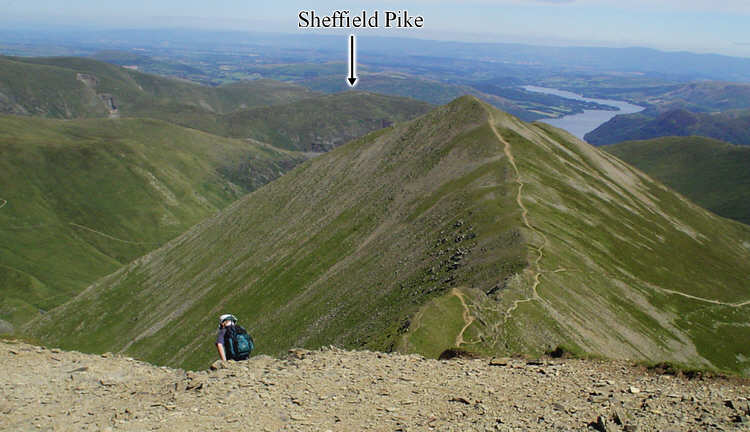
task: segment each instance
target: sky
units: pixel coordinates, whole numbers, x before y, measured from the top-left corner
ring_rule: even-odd
[[[206,29],[225,29],[297,33],[304,31],[297,28],[299,10],[313,10],[325,16],[335,10],[366,11],[408,10],[410,14],[424,16],[425,28],[391,34],[429,39],[493,42],[513,42],[546,45],[609,46],[641,46],[673,51],[678,50],[750,57],[750,0],[475,0],[471,1],[417,0],[368,2],[352,1],[296,1],[273,2],[250,0],[131,0],[125,1],[90,0],[0,0],[0,23],[17,27],[63,25],[75,27],[134,28],[191,27]]]

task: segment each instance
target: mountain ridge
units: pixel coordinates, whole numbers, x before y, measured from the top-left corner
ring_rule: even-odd
[[[747,308],[723,305],[748,301],[742,283],[750,256],[750,228],[714,216],[631,167],[560,130],[540,123],[527,124],[472,97],[462,97],[417,119],[375,132],[309,161],[200,224],[165,247],[108,276],[28,330],[38,338],[86,350],[122,350],[154,362],[195,367],[210,358],[210,334],[215,316],[229,307],[255,333],[261,352],[276,354],[292,346],[316,347],[332,343],[346,347],[415,352],[433,356],[463,341],[459,348],[483,354],[542,353],[558,346],[607,357],[669,360],[747,373],[746,348],[735,344],[744,337]],[[108,306],[113,301],[140,312],[138,320]],[[80,341],[76,335],[83,325],[90,337]],[[723,333],[717,337],[709,326],[722,325]]]

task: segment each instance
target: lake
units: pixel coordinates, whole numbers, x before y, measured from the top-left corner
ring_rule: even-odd
[[[582,139],[585,134],[595,129],[615,116],[621,114],[629,114],[642,111],[644,108],[627,102],[615,100],[587,98],[575,93],[549,88],[528,85],[521,87],[527,91],[554,95],[565,98],[583,101],[593,102],[618,108],[618,111],[596,110],[584,110],[584,112],[579,114],[569,115],[553,119],[546,119],[540,120],[553,126],[561,128]]]

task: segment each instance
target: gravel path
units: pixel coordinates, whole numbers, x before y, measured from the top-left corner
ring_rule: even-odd
[[[569,360],[524,361],[520,359],[428,360],[416,355],[396,355],[328,349],[320,351],[292,350],[284,361],[260,355],[242,363],[215,364],[216,371],[187,372],[155,366],[119,356],[99,356],[45,349],[20,343],[0,342],[0,387],[0,430],[228,430],[289,431],[427,431],[586,430],[629,431],[750,430],[748,420],[750,384],[738,379],[710,378],[689,379],[648,372],[623,362],[600,362]]]

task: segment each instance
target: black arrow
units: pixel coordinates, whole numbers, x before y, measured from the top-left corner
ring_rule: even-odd
[[[349,75],[347,79],[350,87],[354,87],[358,79],[356,75],[356,68],[355,45],[355,36],[350,34],[349,39]]]

